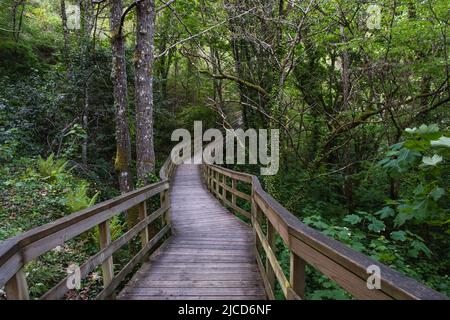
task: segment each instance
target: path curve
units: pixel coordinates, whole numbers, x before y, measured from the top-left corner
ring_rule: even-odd
[[[183,165],[177,167],[171,183],[171,199],[172,221],[175,235],[171,238],[166,246],[144,264],[118,296],[118,299],[136,300],[145,299],[197,299],[201,300],[212,299],[240,300],[261,299],[266,299],[262,279],[257,266],[254,254],[255,239],[252,229],[223,207],[207,190],[201,179],[201,170],[200,165]]]

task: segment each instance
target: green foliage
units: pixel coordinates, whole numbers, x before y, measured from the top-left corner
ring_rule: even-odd
[[[66,199],[65,204],[72,212],[76,212],[84,209],[94,205],[99,194],[98,191],[94,196],[90,197],[87,195],[88,191],[88,184],[84,183],[77,186],[77,188],[66,195]]]
[[[450,294],[450,283],[448,277],[442,276],[449,267],[447,247],[449,242],[448,230],[450,221],[449,217],[448,154],[447,138],[437,125],[423,126],[406,130],[405,140],[390,147],[385,156],[375,167],[382,168],[392,177],[401,178],[408,183],[408,188],[403,191],[400,198],[395,200],[386,200],[386,205],[372,214],[367,210],[356,210],[341,217],[327,214],[330,209],[326,207],[322,208],[316,204],[313,209],[303,208],[303,222],[365,254],[445,293]],[[313,280],[310,281],[311,299],[340,299],[345,292],[338,288],[330,290],[327,286],[335,285],[332,281],[319,274],[312,273]]]
[[[194,121],[202,121],[203,127],[204,130],[215,127],[215,123],[216,115],[214,111],[204,106],[187,106],[182,109],[178,116],[178,119],[183,127],[189,130],[193,135]]]
[[[29,45],[22,43],[18,44],[11,40],[0,41],[0,72],[5,73],[23,74],[32,70],[36,70],[41,67],[41,65],[36,54]]]
[[[449,186],[446,178],[448,171],[448,161],[450,154],[450,147],[446,143],[448,139],[437,125],[422,125],[418,128],[406,129],[406,140],[396,145],[392,146],[386,154],[386,158],[378,162],[391,176],[399,178],[408,173],[414,173],[416,178],[416,184],[410,193],[401,199],[388,201],[389,215],[394,215],[392,207],[395,207],[396,215],[394,220],[395,226],[401,226],[408,222],[419,224],[425,223],[431,226],[440,227],[450,231],[449,219],[450,213],[448,207],[449,199]]]
[[[19,148],[20,144],[20,131],[16,128],[7,129],[3,127],[0,130],[0,162],[12,161]]]
[[[85,244],[87,243],[81,238],[76,238],[60,246],[59,246],[26,265],[25,270],[29,287],[30,297],[36,299],[40,297],[64,278],[67,274],[66,270],[69,265],[76,263],[79,265],[86,261],[89,256],[95,254],[97,248]],[[90,286],[96,283],[98,288],[101,284],[101,279],[98,275],[100,271],[98,268],[87,278],[89,281],[83,281],[82,286]]]
[[[110,233],[112,241],[113,241],[119,238],[123,233],[126,228],[124,225],[124,222],[117,216],[115,216],[109,220]],[[99,228],[95,228],[91,234],[90,234],[92,241],[96,244],[97,248],[100,248],[100,244],[99,239],[100,239],[99,232]]]
[[[98,196],[98,192],[91,196],[88,183],[73,176],[70,171],[65,169],[67,161],[60,159],[55,159],[53,154],[46,159],[40,158],[35,160],[26,158],[16,159],[14,165],[5,165],[0,168],[2,177],[0,179],[1,190],[0,195],[1,207],[0,240],[32,228],[54,220],[68,214],[85,208],[94,204]]]
[[[286,2],[220,2],[177,1],[171,5],[178,15],[169,10],[161,11],[156,24],[154,74],[154,139],[158,165],[170,153],[170,133],[177,128],[191,129],[195,120],[202,120],[204,129],[223,125],[279,128],[282,166],[277,176],[261,178],[265,189],[301,220],[329,236],[442,292],[450,294],[449,207],[449,134],[441,128],[448,128],[448,0],[420,1],[377,1],[382,8],[381,29],[367,30],[366,2],[329,0],[305,10],[298,5],[288,8]],[[20,11],[13,13],[14,0],[2,0],[0,8],[0,240],[118,195],[117,178],[114,171],[115,137],[113,90],[110,77],[111,51],[108,38],[86,36],[81,32],[69,31],[69,53],[65,60],[59,2],[53,0],[27,1],[20,32],[15,34]],[[26,266],[33,296],[38,296],[61,276],[69,262],[80,262],[98,248],[96,229]],[[350,297],[331,280],[307,267],[307,299],[341,299]],[[135,147],[133,68],[129,68],[133,52],[135,16],[129,14],[125,21],[129,119],[133,151]],[[279,258],[285,273],[289,271],[289,251],[277,240]],[[116,217],[110,222],[114,238],[123,231],[124,221]],[[135,182],[137,187],[158,181],[157,173]],[[81,144],[87,140],[87,163],[82,163]],[[259,172],[255,166],[236,166],[240,171]],[[248,86],[251,82],[269,93],[267,97]],[[86,286],[99,284],[98,276],[90,275]],[[349,78],[349,93],[345,99],[345,67]],[[107,32],[108,24],[98,19],[96,27]],[[375,162],[387,145],[391,145],[377,166]],[[239,205],[249,210],[248,202],[238,200]],[[152,201],[152,209],[160,204],[156,196]],[[88,126],[84,129],[83,115],[88,116]],[[283,10],[283,24],[276,23]],[[349,63],[344,67],[343,59],[346,54]],[[213,79],[209,72],[220,76]]]
[[[71,213],[88,207],[94,204],[99,194],[97,191],[94,195],[87,182],[74,176],[72,171],[66,169],[67,161],[63,159],[56,159],[53,154],[46,158],[37,157],[37,159],[23,158],[15,159],[14,164],[2,165],[0,169],[0,241],[62,217]],[[62,247],[58,247],[26,265],[27,280],[32,298],[37,298],[46,292],[66,275],[66,269],[69,264],[74,263],[81,264],[90,256],[98,251],[98,230],[92,232],[67,242]],[[122,223],[116,218],[111,220],[111,233],[114,240],[123,233]],[[89,287],[102,284],[100,279],[90,275],[84,284]]]
[[[53,153],[46,159],[44,159],[40,156],[38,157],[37,162],[38,173],[41,175],[43,179],[56,180],[60,175],[64,174],[67,163],[64,159],[55,159]]]

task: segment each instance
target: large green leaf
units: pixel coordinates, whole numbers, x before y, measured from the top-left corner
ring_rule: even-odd
[[[382,221],[377,219],[373,219],[372,221],[373,222],[368,225],[368,229],[371,231],[378,233],[381,231],[385,230],[386,226],[385,225]]]
[[[420,152],[426,151],[430,146],[430,142],[428,140],[422,139],[419,140],[415,139],[410,139],[412,140],[407,140],[404,145],[408,149]]]
[[[392,231],[390,235],[393,240],[398,241],[405,241],[406,239],[406,233],[403,231],[394,231],[393,233]]]
[[[428,126],[424,124],[422,124],[419,128],[413,127],[415,128],[408,128],[404,130],[409,134],[417,135],[428,139],[436,139],[440,137],[441,133],[439,132],[439,128],[437,124],[432,124]]]
[[[347,215],[343,220],[353,225],[357,224],[357,223],[361,222],[362,218],[357,215],[351,214],[352,215]]]
[[[394,225],[397,227],[407,223],[405,222],[413,218],[412,212],[413,210],[411,206],[406,204],[402,204],[398,206],[399,213],[397,215],[394,220]]]
[[[443,188],[437,187],[430,192],[430,196],[432,197],[434,201],[438,201],[445,193],[445,190]]]
[[[428,258],[430,258],[432,253],[430,249],[422,242],[417,240],[413,240],[411,244],[411,247],[408,251],[408,255],[409,255],[416,258],[418,257],[420,253],[424,253]]]
[[[385,206],[384,208],[376,212],[375,214],[380,216],[381,219],[384,219],[388,217],[393,216],[395,215],[395,211],[390,207],[389,206]]]
[[[423,157],[422,161],[424,166],[435,166],[443,161],[443,158],[440,156],[436,154],[431,157]]]
[[[438,139],[439,140],[434,140],[430,142],[432,147],[437,147],[450,148],[450,138],[443,136]]]

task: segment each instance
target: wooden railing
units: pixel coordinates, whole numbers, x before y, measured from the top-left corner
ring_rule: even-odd
[[[354,297],[358,299],[447,299],[447,297],[352,249],[335,240],[330,238],[300,222],[298,218],[293,215],[272,197],[264,191],[257,177],[223,168],[215,165],[203,164],[203,171],[205,182],[209,191],[213,194],[226,206],[230,208],[236,213],[244,216],[251,220],[251,224],[256,236],[256,257],[268,297],[274,300],[277,281],[286,299],[305,299],[305,265],[309,265],[334,281]],[[276,238],[278,233],[290,253],[290,269],[287,277],[281,267],[277,257]],[[370,266],[378,266],[380,270],[380,289],[368,289],[367,280],[370,275],[366,269]],[[247,190],[251,190],[251,194],[238,190],[238,184],[247,185]],[[247,205],[238,205],[237,198],[242,202]]]
[[[97,299],[113,298],[115,290],[119,285],[144,257],[168,236],[171,231],[169,189],[169,181],[174,167],[169,157],[161,169],[160,176],[162,181],[122,195],[29,231],[0,243],[0,288],[5,286],[7,300],[30,299],[24,269],[25,265],[49,251],[75,237],[98,227],[100,251],[79,266],[80,278],[84,278],[97,267],[101,265],[103,280],[103,290],[97,295]],[[116,240],[111,241],[110,218],[136,207],[139,213],[139,222]],[[125,245],[140,235],[140,249],[118,273],[114,272],[113,254]],[[72,275],[68,275],[55,286],[43,295],[40,299],[61,299],[69,290],[67,282]],[[160,207],[150,215],[147,211],[147,200],[160,194]],[[149,227],[160,218],[164,221],[159,231],[153,236],[149,238]]]

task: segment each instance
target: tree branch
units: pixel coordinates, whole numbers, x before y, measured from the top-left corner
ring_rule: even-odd
[[[122,34],[122,31],[125,19],[127,15],[132,9],[136,7],[138,3],[142,1],[143,0],[135,0],[130,6],[126,8],[121,17],[120,25],[119,27],[118,34]],[[156,13],[160,12],[160,11],[169,6],[177,0],[171,0],[167,2],[157,8],[156,9]]]
[[[221,80],[225,79],[233,81],[250,88],[258,92],[265,97],[269,96],[268,92],[263,88],[260,86],[245,80],[239,78],[235,76],[223,73],[218,74],[214,74],[209,71],[205,70],[200,70],[199,72],[203,74],[205,74],[211,77],[216,79]]]

